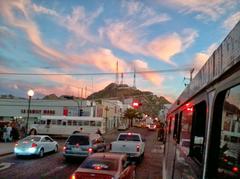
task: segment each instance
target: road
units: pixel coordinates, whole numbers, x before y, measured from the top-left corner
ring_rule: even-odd
[[[11,155],[0,158],[0,178],[3,179],[39,179],[37,178],[46,179],[51,178],[62,179],[66,179],[70,177],[70,176],[82,162],[84,160],[75,160],[67,163],[64,159],[60,150],[58,153],[47,154],[44,158],[30,157],[26,157],[18,159],[13,155]],[[161,143],[156,141],[156,131],[148,131],[147,129],[135,128],[132,129],[127,131],[135,132],[139,132],[146,139],[146,143],[145,154],[143,161],[139,164],[137,164],[136,171],[136,179],[162,179],[162,166],[163,146]],[[104,136],[106,142],[110,142],[116,139],[119,132],[117,131],[111,133]],[[60,145],[61,150],[64,143],[64,140],[61,139],[57,139]],[[7,167],[1,167],[1,165]]]

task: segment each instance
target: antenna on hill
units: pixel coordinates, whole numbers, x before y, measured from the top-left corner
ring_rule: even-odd
[[[118,71],[118,61],[117,59],[116,68],[116,84],[119,84],[119,77],[118,74],[119,76]]]
[[[134,65],[134,74],[133,87],[136,88],[136,70]]]
[[[123,73],[121,73],[121,85],[123,85]]]

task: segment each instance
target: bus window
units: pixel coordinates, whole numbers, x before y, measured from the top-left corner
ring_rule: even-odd
[[[180,145],[182,149],[182,151],[185,153],[186,157],[189,153],[190,143],[191,136],[192,122],[192,110],[187,110],[190,108],[186,109],[182,112],[181,127],[181,134]]]
[[[222,112],[221,130],[220,141],[219,152],[218,163],[217,174],[217,178],[227,178],[231,179],[240,178],[240,123],[240,85],[239,85],[228,90],[225,96]]]
[[[204,101],[195,105],[193,109],[193,120],[191,136],[191,137],[190,156],[194,159],[198,161],[200,163],[202,163],[203,159],[203,153],[204,145],[205,133],[206,115],[206,102]]]
[[[72,126],[72,120],[68,120],[67,123],[68,126]]]
[[[95,126],[95,121],[90,121],[90,126]]]
[[[83,124],[83,122],[81,121],[76,122],[78,123],[78,126],[82,126]]]
[[[89,126],[89,121],[84,121],[84,126]]]
[[[57,120],[57,125],[61,125],[62,124],[62,120]]]
[[[51,124],[52,122],[52,125],[56,125],[56,120],[52,120]]]
[[[178,124],[178,114],[175,114],[174,128],[173,133],[173,137],[175,140],[177,136]]]
[[[40,123],[41,124],[43,125],[47,123],[46,122],[45,120],[41,120]]]
[[[73,120],[72,123],[73,126],[77,126],[77,121],[75,120]]]
[[[97,121],[96,124],[96,126],[100,127],[101,126],[101,122],[99,121]]]
[[[65,126],[66,126],[66,121],[63,121],[62,125]]]

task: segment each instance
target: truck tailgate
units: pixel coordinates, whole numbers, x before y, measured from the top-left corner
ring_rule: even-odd
[[[119,141],[115,142],[112,142],[112,150],[111,150],[112,152],[125,153],[138,153],[137,150],[137,146],[139,143],[140,142],[128,141]]]

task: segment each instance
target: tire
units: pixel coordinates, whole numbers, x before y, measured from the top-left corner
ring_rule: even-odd
[[[54,149],[54,153],[57,153],[58,151],[58,146],[56,145]]]
[[[42,158],[44,155],[44,149],[42,147],[39,152],[39,158]]]

